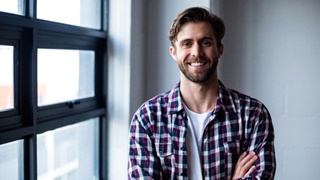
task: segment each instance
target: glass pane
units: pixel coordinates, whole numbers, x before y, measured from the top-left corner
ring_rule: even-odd
[[[8,46],[0,45],[0,111],[11,109],[14,107],[13,87],[14,67],[13,69],[14,57],[14,47],[12,46]]]
[[[16,14],[22,15],[26,14],[24,12],[24,8],[25,0],[0,0],[0,11]]]
[[[38,166],[38,179],[41,180],[85,179],[99,179],[98,174],[98,159],[99,155],[98,150],[98,118],[76,124],[64,127],[51,131],[46,132],[37,136],[37,140],[38,144],[37,148]]]
[[[17,141],[1,145],[0,146],[0,174],[1,178],[8,179],[24,179],[23,176],[23,142],[24,141],[21,140]]]
[[[37,15],[39,19],[42,19],[57,22],[80,26],[97,29],[100,29],[101,25],[100,26],[101,16],[101,0],[38,0],[37,3],[38,8],[37,11]]]
[[[38,105],[40,106],[72,100],[83,98],[92,97],[94,96],[94,51],[65,50],[47,49],[39,49],[38,52]]]

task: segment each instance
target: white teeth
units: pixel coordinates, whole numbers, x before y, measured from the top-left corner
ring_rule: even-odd
[[[191,66],[195,66],[195,67],[203,65],[205,63],[201,63],[197,62],[199,63],[191,63]]]

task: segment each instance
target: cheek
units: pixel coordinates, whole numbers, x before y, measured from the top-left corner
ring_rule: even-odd
[[[182,59],[182,60],[188,57],[188,54],[191,54],[186,50],[179,50],[181,51],[177,52],[176,56],[178,59]]]
[[[205,51],[204,55],[207,57],[212,58],[220,57],[220,55],[218,51],[212,50],[210,51]]]

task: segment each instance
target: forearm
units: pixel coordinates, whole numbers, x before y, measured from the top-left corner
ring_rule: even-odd
[[[256,154],[257,158],[254,163],[248,165],[254,166],[254,170],[244,179],[261,179],[265,180],[273,179],[275,173],[276,163],[274,145],[274,131],[270,116],[266,108],[262,108],[262,110],[257,114],[256,118],[252,118],[247,125],[248,129],[244,144],[246,144],[242,149],[242,151],[247,152],[253,152]]]

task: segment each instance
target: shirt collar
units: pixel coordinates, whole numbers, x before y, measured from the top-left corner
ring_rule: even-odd
[[[175,114],[182,110],[183,110],[183,104],[182,99],[180,93],[180,83],[179,81],[169,93],[168,100],[168,111],[166,111],[170,114]]]
[[[230,90],[225,87],[219,79],[219,95],[216,101],[216,106],[214,112],[216,113],[222,110],[225,111],[232,112],[236,112],[235,102],[233,95]],[[183,110],[183,104],[180,92],[180,83],[179,81],[169,93],[168,100],[168,111],[166,111],[170,114],[175,114]]]
[[[235,99],[232,92],[222,84],[222,83],[219,79],[219,97],[217,99],[216,105],[215,112],[219,112],[221,110],[229,112],[236,112]]]

